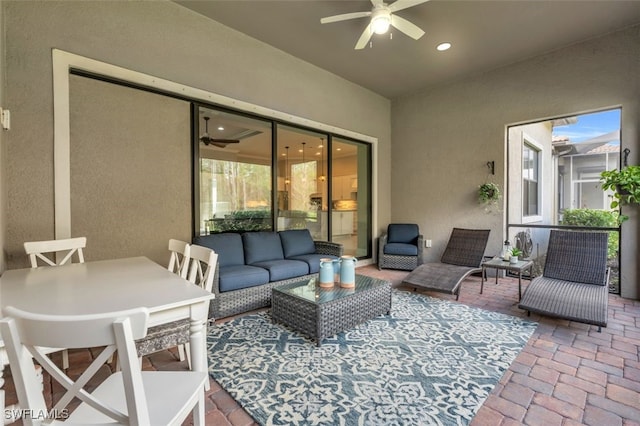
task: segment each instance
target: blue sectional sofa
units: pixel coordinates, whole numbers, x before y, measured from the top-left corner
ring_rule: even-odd
[[[193,243],[210,248],[219,254],[213,286],[215,297],[211,302],[209,318],[221,318],[268,306],[271,302],[271,289],[276,286],[306,280],[318,274],[320,258],[336,258],[342,255],[343,249],[341,244],[322,241],[314,241],[307,229],[274,232],[221,233],[195,237]]]

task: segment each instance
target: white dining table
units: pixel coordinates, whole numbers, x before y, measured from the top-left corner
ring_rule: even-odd
[[[210,301],[214,295],[145,257],[132,257],[119,259],[70,264],[62,266],[6,270],[0,278],[0,307],[13,306],[26,311],[54,315],[80,315],[119,311],[145,306],[150,311],[148,327],[182,319],[190,319],[190,347],[191,365],[193,370],[206,372],[208,368],[206,353],[206,326]],[[3,345],[0,340],[0,389],[4,383],[1,370],[7,363],[7,356]],[[2,400],[0,408],[4,405],[4,394]],[[3,409],[4,417],[8,413]]]

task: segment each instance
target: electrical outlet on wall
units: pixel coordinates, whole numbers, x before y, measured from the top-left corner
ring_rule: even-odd
[[[427,239],[426,241],[425,239],[425,247],[427,248],[431,248],[432,246],[432,241],[431,239]]]
[[[0,121],[3,129],[8,130],[10,129],[10,111],[6,109],[0,108]]]

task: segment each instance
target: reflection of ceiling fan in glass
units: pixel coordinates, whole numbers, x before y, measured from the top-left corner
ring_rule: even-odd
[[[384,3],[383,0],[371,0],[373,7],[371,11],[361,12],[356,12],[326,17],[321,19],[321,24],[330,23],[371,16],[370,22],[364,30],[357,43],[354,49],[363,49],[369,41],[373,34],[385,34],[388,30],[390,25],[412,38],[416,40],[424,35],[424,31],[414,24],[403,18],[393,14],[395,12],[424,3],[429,0],[398,0],[391,4]]]
[[[238,143],[241,141],[238,139],[233,139],[213,138],[209,135],[208,130],[208,122],[211,117],[204,117],[205,123],[205,133],[201,136],[199,140],[207,146],[209,145],[213,145],[221,148],[225,148],[228,144]]]

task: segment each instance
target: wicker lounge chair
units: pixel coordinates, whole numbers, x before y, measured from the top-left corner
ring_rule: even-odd
[[[413,270],[418,266],[422,264],[423,244],[423,235],[420,234],[418,225],[414,224],[388,224],[387,233],[382,235],[379,239],[378,246],[378,266],[379,270],[384,268],[404,270]]]
[[[440,262],[426,263],[419,266],[404,279],[403,284],[413,287],[452,294],[458,299],[460,287],[463,280],[471,274],[481,272],[481,265],[488,240],[490,230],[479,230],[454,228]]]
[[[521,309],[540,314],[590,324],[597,325],[600,332],[602,326],[607,326],[609,270],[607,264],[607,254],[608,232],[584,232],[551,230],[549,243],[544,271],[542,276],[534,278],[526,289],[519,305]]]

